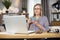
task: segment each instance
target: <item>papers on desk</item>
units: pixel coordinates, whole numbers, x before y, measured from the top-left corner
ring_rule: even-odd
[[[29,29],[28,33],[35,33],[35,31],[30,31]]]

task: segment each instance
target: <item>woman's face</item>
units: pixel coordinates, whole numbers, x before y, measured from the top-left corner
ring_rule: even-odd
[[[41,13],[40,6],[38,5],[34,7],[34,12],[37,16],[38,15]]]

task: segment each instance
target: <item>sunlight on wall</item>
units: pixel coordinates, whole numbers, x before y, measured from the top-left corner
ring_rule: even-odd
[[[15,3],[15,4],[18,8],[20,0],[16,0]]]
[[[12,2],[12,6],[19,7],[20,0],[11,0]]]
[[[35,4],[40,3],[41,5],[41,0],[28,0],[27,6],[27,10],[29,14],[29,17],[33,16],[33,8]]]

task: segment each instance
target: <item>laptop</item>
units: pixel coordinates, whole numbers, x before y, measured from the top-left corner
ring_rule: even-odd
[[[28,29],[26,21],[25,15],[16,15],[14,16],[4,15],[3,18],[6,29],[6,32],[11,33],[32,33],[34,31],[28,31]]]

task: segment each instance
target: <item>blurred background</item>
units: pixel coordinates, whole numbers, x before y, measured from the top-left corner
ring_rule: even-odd
[[[43,15],[47,16],[49,22],[51,26],[60,26],[60,0],[10,0],[11,4],[8,9],[8,13],[14,13],[22,15],[21,14],[27,15],[26,16],[26,17],[30,17],[33,16],[33,6],[38,3],[42,4],[43,9],[42,7],[43,11],[42,9],[43,12]],[[6,14],[6,12],[7,8],[3,5],[2,1],[3,1],[5,0],[0,0],[0,25],[4,24],[3,23],[2,21],[3,15],[1,14]],[[25,13],[26,14],[24,14],[24,13]]]

